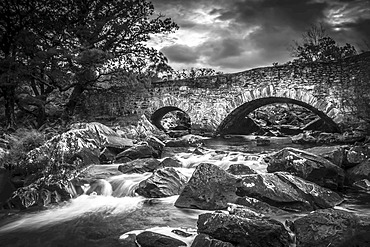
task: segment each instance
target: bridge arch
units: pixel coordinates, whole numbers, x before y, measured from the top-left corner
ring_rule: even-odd
[[[216,130],[216,135],[220,135],[227,134],[226,131],[239,123],[243,122],[242,120],[250,113],[259,108],[263,106],[278,103],[285,103],[294,104],[306,108],[314,113],[322,119],[331,132],[340,132],[339,126],[328,116],[323,112],[315,107],[309,104],[302,101],[290,98],[282,97],[266,97],[262,98],[259,98],[245,103],[236,108],[222,120]]]
[[[166,130],[164,126],[163,127],[161,121],[166,114],[172,112],[181,112],[183,115],[187,117],[188,121],[188,122],[185,120],[183,120],[187,122],[184,127],[187,127],[189,130],[191,126],[191,120],[188,114],[183,110],[175,106],[165,106],[158,109],[152,114],[150,119],[151,119],[152,124],[156,126],[157,128],[162,130]]]

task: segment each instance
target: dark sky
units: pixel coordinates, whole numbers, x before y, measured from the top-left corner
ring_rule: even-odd
[[[175,69],[180,69],[193,67],[210,68],[224,72],[236,72],[262,66],[271,66],[273,62],[284,63],[292,59],[288,48],[295,40],[300,41],[302,33],[315,23],[323,23],[329,36],[333,38],[341,45],[348,43],[353,45],[359,50],[370,50],[370,0],[152,0],[155,10],[173,19],[181,27],[176,33],[154,38],[150,44],[163,52],[167,57],[171,66]]]

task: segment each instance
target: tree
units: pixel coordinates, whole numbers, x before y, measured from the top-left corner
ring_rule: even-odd
[[[302,42],[294,41],[294,43],[291,47],[292,56],[298,58],[295,60],[302,62],[329,61],[333,61],[357,54],[356,49],[351,45],[347,43],[343,46],[339,46],[334,39],[328,36],[322,24],[312,25],[306,32],[302,34]]]
[[[65,49],[67,61],[74,76],[74,81],[73,90],[66,105],[66,113],[68,116],[72,115],[82,93],[93,86],[98,81],[101,76],[112,74],[123,69],[133,73],[144,73],[150,68],[157,67],[161,64],[166,64],[167,60],[163,54],[154,49],[147,46],[145,42],[149,40],[151,35],[159,33],[167,33],[175,31],[178,27],[170,18],[166,18],[160,14],[154,17],[154,7],[150,2],[139,0],[118,0],[114,1],[96,0],[91,1],[83,0],[71,0],[63,2],[62,6],[66,6],[66,11],[59,12],[60,18],[64,19],[62,28],[63,34],[60,41],[66,44]]]
[[[0,59],[0,97],[4,97],[6,105],[6,111],[7,125],[14,126],[14,108],[16,102],[18,108],[36,117],[39,127],[46,119],[45,105],[49,102],[50,94],[69,92],[69,98],[65,105],[66,116],[72,115],[82,93],[86,90],[95,87],[97,82],[101,81],[102,77],[124,71],[131,73],[148,75],[156,71],[168,69],[167,60],[163,54],[151,48],[144,43],[150,39],[150,35],[175,31],[179,27],[169,19],[160,14],[155,17],[153,5],[147,1],[131,0],[117,0],[113,1],[97,0],[43,0],[34,2],[30,0],[21,0],[17,1],[0,1],[0,42],[1,48]]]
[[[195,68],[191,67],[193,68],[175,71],[173,72],[174,74],[173,79],[191,79],[191,80],[196,78],[210,76],[222,74],[222,72],[218,72],[211,68]]]

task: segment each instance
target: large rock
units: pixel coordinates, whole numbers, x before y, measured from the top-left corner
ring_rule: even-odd
[[[294,231],[296,235],[297,246],[302,247],[325,247],[329,246],[344,247],[364,247],[370,246],[370,219],[368,218],[358,216],[353,213],[335,209],[326,209],[324,210],[318,210],[294,221]]]
[[[135,192],[140,195],[149,198],[158,198],[171,196],[179,194],[187,182],[187,178],[182,174],[170,166],[165,168],[159,169],[154,172],[152,176],[140,182]]]
[[[352,147],[347,151],[346,156],[347,166],[353,166],[359,164],[364,161],[370,158],[370,146],[366,145],[362,146],[356,146]]]
[[[303,179],[284,172],[278,172],[274,173],[251,175],[244,176],[240,186],[238,188],[236,194],[241,197],[247,196],[252,197],[284,210],[293,211],[309,211],[322,208],[328,208],[333,207],[343,202],[343,199],[335,192]]]
[[[160,158],[158,155],[157,151],[152,147],[146,144],[142,144],[135,146],[123,151],[116,156],[114,163],[123,163],[127,162],[131,160],[149,158]]]
[[[282,223],[276,220],[259,217],[253,217],[243,218],[238,216],[221,213],[207,213],[199,215],[197,224],[199,233],[204,233],[216,239],[230,243],[236,246],[268,247],[272,246],[277,247],[284,247],[289,246],[291,242],[289,234]]]
[[[154,158],[145,158],[143,159],[139,159],[131,161],[128,162],[118,166],[118,170],[123,173],[126,174],[139,173],[152,172],[162,166],[160,164],[161,162]]]
[[[176,207],[194,208],[214,210],[217,209],[226,209],[228,203],[235,203],[240,198],[245,196],[254,198],[284,210],[305,211],[321,208],[327,208],[340,204],[343,200],[337,193],[300,178],[287,173],[261,174],[253,174],[240,177],[234,176],[212,164],[202,163],[197,166],[192,176],[175,203]]]
[[[225,170],[231,174],[236,175],[238,175],[257,174],[257,172],[252,169],[248,166],[244,164],[231,164],[227,170]]]
[[[161,161],[161,166],[164,167],[182,167],[182,163],[178,159],[171,157],[167,157]]]
[[[268,163],[267,171],[270,172],[283,171],[288,172],[294,175],[315,183],[321,186],[336,190],[343,188],[344,178],[344,170],[334,164],[328,160],[312,153],[293,148],[285,148],[277,152],[266,156],[264,160]]]
[[[340,167],[346,166],[345,165],[345,156],[346,146],[336,145],[334,146],[321,146],[305,149],[306,152],[312,153],[328,160]]]
[[[188,208],[211,209],[223,209],[227,208],[227,202],[234,202],[238,197],[236,194],[236,185],[238,181],[238,178],[232,175],[212,164],[204,163],[200,163],[197,167],[192,176],[175,203],[175,206]]]
[[[347,184],[352,185],[354,183],[363,179],[367,179],[370,180],[370,159],[364,161],[360,164],[356,165],[356,166],[351,168],[346,171],[346,183],[349,183]]]
[[[232,243],[222,241],[217,239],[215,239],[206,234],[202,234],[202,233],[196,236],[191,246],[192,247],[235,247],[235,245],[231,244]]]
[[[245,196],[241,198],[239,198],[237,199],[235,203],[235,204],[244,206],[245,207],[259,213],[266,215],[275,215],[287,213],[287,212],[271,205],[267,203],[251,197]]]
[[[169,236],[164,235],[162,234],[149,231],[144,231],[136,236],[136,240],[140,247],[186,247],[187,245],[186,243],[182,241]]]

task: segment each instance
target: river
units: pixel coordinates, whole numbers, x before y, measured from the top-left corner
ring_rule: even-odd
[[[0,246],[17,246],[22,247],[33,246],[125,246],[119,241],[132,233],[137,233],[143,230],[150,230],[168,235],[179,239],[185,242],[190,246],[196,234],[196,228],[198,215],[207,212],[203,210],[187,209],[181,209],[173,206],[178,196],[159,199],[149,199],[135,195],[134,191],[139,182],[148,177],[150,173],[140,174],[122,174],[117,170],[118,164],[112,165],[96,165],[89,171],[90,175],[105,179],[111,183],[113,188],[113,196],[83,195],[57,206],[53,206],[43,210],[35,210],[31,209],[20,212],[0,212]],[[185,176],[190,177],[197,164],[204,162],[212,163],[224,169],[233,163],[242,163],[246,164],[256,171],[261,173],[266,172],[266,167],[261,160],[265,154],[278,150],[284,147],[294,147],[303,149],[309,147],[290,143],[290,138],[272,138],[270,146],[257,146],[253,138],[246,136],[234,136],[225,140],[209,138],[205,140],[206,146],[198,150],[203,153],[194,152],[195,147],[190,149],[182,148],[164,148],[163,157],[175,157],[182,162],[183,167],[178,168]],[[347,191],[344,195],[346,200],[339,208],[355,212],[362,215],[370,215],[370,194]],[[273,217],[283,222],[287,219],[293,220],[303,214],[290,214]],[[172,232],[173,228],[193,235],[189,237],[183,237]]]

